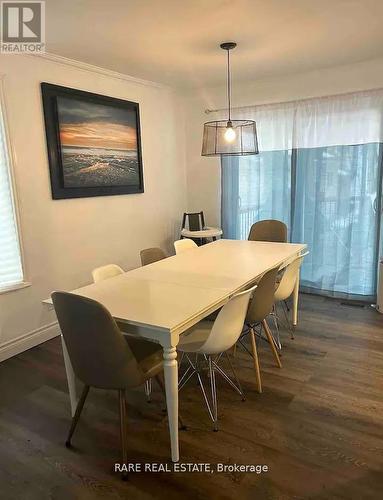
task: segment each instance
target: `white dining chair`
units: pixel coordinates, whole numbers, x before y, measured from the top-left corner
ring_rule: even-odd
[[[96,283],[103,280],[111,278],[120,274],[124,273],[124,270],[119,266],[115,264],[109,264],[94,269],[92,272],[92,275],[94,283]]]
[[[278,347],[281,348],[281,343],[279,333],[279,320],[277,312],[277,305],[280,305],[285,317],[286,325],[292,339],[295,337],[288,316],[286,301],[292,294],[294,290],[298,277],[299,270],[302,264],[304,257],[310,253],[308,251],[303,254],[298,256],[287,265],[279,282],[275,291],[274,298],[274,309],[273,314],[277,332],[277,337]]]
[[[109,264],[94,269],[92,272],[93,281],[96,283],[104,280],[109,279],[124,273],[124,270],[119,266],[115,264]],[[152,384],[152,379],[150,378],[145,381],[144,387],[145,389],[145,394],[148,402],[152,401],[151,400]],[[124,335],[130,335],[130,333],[126,330],[126,326],[118,323],[119,326]]]
[[[244,394],[227,352],[237,341],[242,331],[250,298],[257,285],[249,289],[234,295],[221,309],[214,322],[203,320],[192,327],[180,336],[180,341],[177,347],[178,351],[184,354],[189,363],[189,366],[179,381],[179,389],[183,388],[193,375],[196,375],[210,416],[213,422],[213,431],[218,431],[218,415],[216,381],[215,376],[218,372],[241,396],[244,401]],[[203,369],[207,367],[211,389],[211,402],[209,401],[202,378]],[[235,381],[230,378],[218,363],[223,353],[227,359]]]
[[[193,240],[186,238],[182,239],[181,239],[174,242],[174,247],[177,255],[185,251],[186,251],[190,250],[194,248],[198,248],[198,246]]]
[[[277,351],[274,338],[266,320],[267,317],[273,310],[276,279],[279,269],[279,265],[264,273],[257,283],[257,287],[250,301],[245,321],[247,327],[240,336],[238,344],[253,358],[254,367],[258,391],[260,394],[262,390],[261,372],[256,339],[262,339],[267,341],[278,367],[283,368]],[[251,347],[251,353],[244,341],[248,335],[250,337]],[[262,334],[264,332],[266,339]],[[233,353],[235,356],[235,348]]]

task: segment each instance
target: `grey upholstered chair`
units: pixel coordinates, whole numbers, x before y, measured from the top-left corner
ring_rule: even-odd
[[[84,387],[76,409],[66,443],[67,448],[71,446],[71,439],[81,414],[90,387],[118,390],[119,396],[121,444],[123,464],[127,464],[126,390],[140,386],[154,376],[163,391],[164,387],[160,374],[163,368],[161,347],[154,343],[138,338],[124,337],[110,313],[103,305],[91,299],[65,292],[53,292],[52,299],[60,327],[76,377],[83,382]]]
[[[153,248],[148,248],[141,251],[140,255],[142,267],[164,259],[168,257],[167,256],[164,251],[160,248],[156,247],[151,247]],[[148,379],[145,384],[145,391],[148,403],[151,401],[152,384],[152,380]]]
[[[254,223],[251,227],[248,238],[249,241],[258,241],[281,242],[287,242],[287,227],[282,221],[270,219],[271,220],[264,220]]]
[[[119,266],[115,264],[109,264],[96,268],[92,271],[92,275],[94,283],[98,283],[98,282],[115,277],[124,273],[124,270]],[[146,396],[148,402],[151,402],[152,382],[151,377],[145,381],[145,386],[144,388]],[[131,335],[129,328],[126,324],[117,321],[117,325],[120,330],[126,335]]]
[[[275,267],[264,274],[259,281],[257,287],[254,291],[247,313],[245,322],[248,329],[240,338],[240,342],[247,350],[242,341],[247,334],[250,334],[252,353],[258,388],[258,392],[262,392],[261,376],[255,336],[255,327],[260,324],[261,332],[264,328],[265,333],[278,367],[281,368],[282,366],[273,336],[266,321],[266,317],[271,313],[274,303],[274,296],[276,284],[276,280],[279,268]]]
[[[141,262],[142,266],[148,265],[155,262],[165,259],[167,256],[161,248],[155,247],[152,248],[148,248],[141,251],[140,254]]]

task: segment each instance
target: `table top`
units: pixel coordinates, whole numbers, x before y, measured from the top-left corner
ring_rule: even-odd
[[[128,324],[154,328],[164,331],[181,333],[206,315],[222,306],[232,294],[252,283],[266,271],[287,262],[306,248],[306,244],[298,244],[225,240],[220,240],[184,252],[149,265],[132,270],[115,277],[74,290],[71,292],[100,301],[115,318]]]
[[[185,228],[184,227],[181,231],[181,235],[186,237],[193,238],[205,238],[221,236],[223,232],[222,229],[218,228],[211,227],[207,227],[201,230],[191,231]]]

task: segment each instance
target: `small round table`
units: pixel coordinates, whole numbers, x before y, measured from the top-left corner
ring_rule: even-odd
[[[213,241],[215,241],[217,237],[221,236],[223,232],[222,229],[213,227],[207,227],[203,229],[198,231],[191,231],[185,228],[181,230],[181,237],[189,238],[194,239],[198,239],[205,240],[211,237]]]

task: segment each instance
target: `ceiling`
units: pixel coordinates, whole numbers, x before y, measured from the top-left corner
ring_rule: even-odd
[[[202,87],[223,84],[225,80],[225,54],[217,47],[221,41],[233,40],[238,43],[232,58],[233,75],[236,80],[250,80],[305,71],[377,58],[383,56],[383,0],[46,0],[46,39],[48,52],[85,62],[133,76],[179,87]]]

